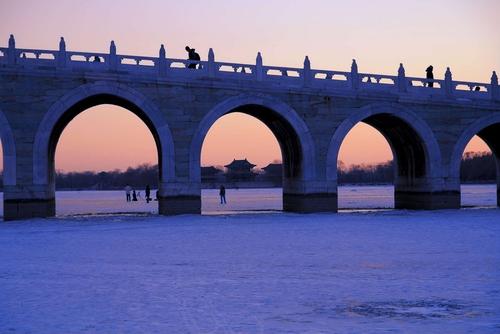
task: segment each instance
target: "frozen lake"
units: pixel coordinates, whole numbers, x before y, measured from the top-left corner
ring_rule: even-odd
[[[80,216],[68,218],[37,219],[0,224],[0,333],[360,333],[500,333],[500,209],[465,209],[434,211],[382,211],[300,215],[286,213],[165,217],[146,215]]]
[[[124,192],[120,191],[61,191],[56,193],[56,208],[58,216],[95,213],[125,213],[129,212],[158,213],[157,201],[148,204],[141,198],[136,202],[126,203]],[[227,189],[227,196],[228,205],[219,205],[218,190],[202,190],[202,210],[204,214],[221,214],[235,212],[262,211],[277,211],[282,210],[282,190],[278,188],[271,188],[267,189]],[[342,186],[338,188],[339,194],[339,209],[381,209],[394,208],[393,186]],[[462,185],[462,206],[473,206],[496,207],[496,185]],[[3,215],[3,208],[1,204],[0,215]],[[0,200],[3,204],[3,199],[0,192]]]

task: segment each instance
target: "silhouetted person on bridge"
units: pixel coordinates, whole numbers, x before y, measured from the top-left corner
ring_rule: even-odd
[[[153,200],[150,198],[150,194],[151,188],[150,190],[150,185],[148,185],[150,184],[146,185],[145,192],[146,202],[149,203],[149,201]]]
[[[219,192],[221,204],[226,204],[226,199],[225,195],[226,191],[224,186],[222,185],[220,186],[220,190]]]
[[[101,61],[100,57],[96,56],[94,56],[94,60],[92,60],[96,63],[100,63]]]
[[[428,87],[433,87],[433,78],[434,80],[433,71],[433,67],[431,64],[426,70],[426,78],[428,79],[432,79],[427,82]]]
[[[190,48],[189,46],[186,46],[185,49],[188,53],[188,59],[191,60],[200,61],[201,59],[199,55],[195,50],[194,48]],[[196,69],[197,67],[197,63],[195,62],[191,62],[193,63],[189,63],[188,68]]]
[[[137,195],[135,190],[133,190],[132,193],[132,201],[137,201]]]

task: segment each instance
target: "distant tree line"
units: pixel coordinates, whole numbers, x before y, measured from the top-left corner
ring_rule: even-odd
[[[338,176],[339,184],[382,184],[393,183],[394,179],[394,165],[392,161],[388,161],[384,163],[372,165],[354,165],[347,167],[340,161],[338,168]],[[469,152],[464,154],[462,160],[460,174],[461,182],[466,183],[485,183],[496,182],[496,162],[491,152]]]
[[[82,172],[73,172],[65,173],[60,171],[56,172],[56,188],[60,190],[70,189],[121,190],[127,185],[137,189],[143,189],[148,183],[153,189],[158,187],[158,165],[143,164],[135,168],[131,167],[124,171],[118,170],[103,172],[94,172],[90,171]],[[354,165],[347,167],[341,162],[339,162],[338,171],[338,176],[339,184],[389,184],[393,183],[394,177],[394,168],[392,160],[381,164],[367,165]],[[496,178],[496,167],[494,158],[490,152],[473,152],[464,154],[461,166],[461,181],[465,183],[479,183],[495,182]],[[0,189],[3,188],[3,174],[0,172]]]
[[[338,166],[338,184],[389,184],[394,182],[394,170],[392,161],[388,161],[384,163],[372,165],[353,165],[347,168],[341,161]]]
[[[467,183],[479,182],[483,183],[490,182],[495,182],[496,178],[496,163],[494,158],[491,152],[469,152],[463,155],[460,173],[461,181]]]
[[[122,189],[127,185],[137,189],[142,189],[149,184],[154,190],[158,185],[158,165],[143,164],[135,168],[131,167],[124,171],[118,170],[97,173],[92,171],[63,173],[63,172],[56,172],[56,188],[61,190],[68,189],[84,189],[107,190],[113,190]]]

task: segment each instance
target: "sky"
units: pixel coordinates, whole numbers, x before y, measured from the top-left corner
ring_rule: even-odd
[[[361,1],[313,0],[304,1],[282,0],[255,0],[251,2],[230,0],[206,1],[96,0],[76,1],[30,1],[0,0],[0,41],[0,45],[6,45],[9,34],[14,33],[19,48],[57,49],[59,37],[64,35],[68,50],[108,52],[110,40],[115,40],[119,53],[156,56],[161,43],[166,45],[168,57],[185,58],[184,45],[195,47],[204,60],[210,47],[214,48],[216,60],[253,63],[258,50],[262,52],[264,64],[301,67],[305,55],[309,55],[313,68],[349,70],[352,58],[356,58],[360,72],[396,74],[399,63],[403,62],[408,76],[423,76],[426,67],[432,63],[437,78],[441,78],[446,68],[450,66],[455,80],[489,82],[492,70],[500,71],[500,19],[500,0],[397,0]],[[156,154],[151,135],[135,116],[116,107],[100,106],[84,112],[68,125],[57,147],[56,168],[62,171],[122,169],[142,163],[156,163]],[[224,165],[234,158],[248,158],[261,167],[274,160],[280,160],[278,144],[265,126],[257,121],[246,119],[244,115],[235,114],[223,117],[212,128],[203,147],[202,164]],[[368,126],[362,124],[355,127],[343,143],[339,159],[348,164],[383,162],[391,158],[389,147],[381,135]],[[470,150],[486,150],[479,141]],[[76,159],[91,151],[93,159]]]

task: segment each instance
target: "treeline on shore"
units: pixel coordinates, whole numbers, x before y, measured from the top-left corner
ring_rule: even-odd
[[[116,170],[105,172],[70,172],[66,173],[57,171],[56,176],[56,187],[60,190],[72,189],[89,190],[112,190],[123,189],[127,184],[136,189],[143,189],[148,183],[154,190],[157,186],[158,178],[158,165],[143,164],[135,168],[131,167],[124,171]],[[381,164],[369,165],[354,165],[347,167],[341,162],[339,163],[338,176],[339,184],[389,184],[393,183],[394,177],[394,168],[392,160]],[[494,158],[491,153],[486,152],[472,153],[466,153],[463,158],[461,168],[461,181],[465,183],[482,183],[495,182],[496,178],[496,167]],[[2,176],[0,173],[0,181],[2,181]]]
[[[394,180],[394,166],[393,161],[388,161],[384,163],[372,165],[352,165],[346,168],[341,161],[338,167],[338,178],[339,184],[391,184]],[[496,165],[495,160],[491,152],[469,152],[464,154],[461,165],[460,176],[462,183],[496,183]]]

